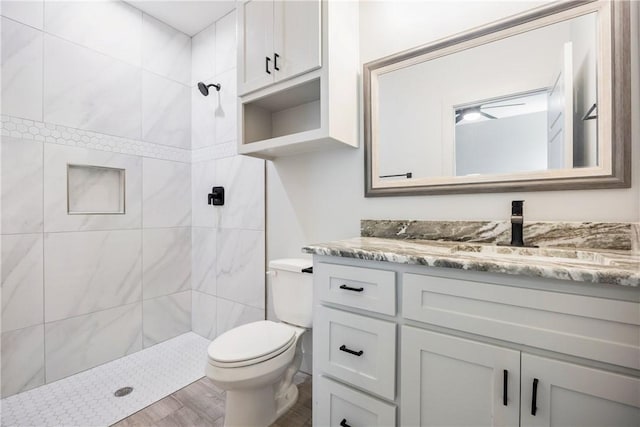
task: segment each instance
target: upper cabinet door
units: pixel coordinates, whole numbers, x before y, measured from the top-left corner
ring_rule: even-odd
[[[274,82],[275,75],[273,49],[274,2],[262,0],[242,0],[238,7],[238,90],[240,95],[268,85]]]
[[[401,343],[401,424],[409,426],[519,426],[520,395],[520,353],[517,351],[406,326],[402,326]]]
[[[593,427],[609,426],[616,427],[636,427],[640,425],[640,379],[618,374],[527,354],[522,354],[522,378],[521,427],[545,426],[570,426]]]
[[[321,67],[321,0],[303,0],[301,1],[276,1],[274,16],[274,56],[276,68],[276,81],[283,80]]]

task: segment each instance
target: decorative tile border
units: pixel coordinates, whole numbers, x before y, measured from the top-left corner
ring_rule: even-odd
[[[127,154],[188,163],[191,163],[191,150],[173,147],[132,139],[120,137],[53,124],[2,115],[0,119],[0,128],[2,136],[5,136],[75,147]]]
[[[427,221],[405,220],[361,220],[361,236],[407,240],[427,240],[506,244],[510,242],[511,226],[509,221]],[[532,221],[524,223],[524,233],[525,243],[542,247],[566,247],[590,249],[623,250],[636,250],[640,247],[638,225],[634,223],[590,222],[552,222]]]

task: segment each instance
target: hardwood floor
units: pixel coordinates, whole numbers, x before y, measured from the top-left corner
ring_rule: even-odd
[[[224,422],[225,393],[214,385],[206,376],[199,380],[113,425],[113,427],[138,427],[147,426],[170,427],[211,426],[222,427]],[[294,407],[270,427],[306,427],[312,425],[312,405],[311,376],[299,372],[294,379],[299,388],[299,397]]]

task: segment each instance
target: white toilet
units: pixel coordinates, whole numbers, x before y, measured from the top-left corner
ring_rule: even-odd
[[[225,427],[268,426],[293,406],[298,396],[298,389],[292,380],[302,361],[302,334],[312,326],[312,275],[301,271],[312,266],[311,261],[302,259],[281,259],[269,262],[275,314],[281,322],[259,321],[243,325],[228,331],[216,338],[208,347],[208,359],[206,374],[217,386],[226,391]]]

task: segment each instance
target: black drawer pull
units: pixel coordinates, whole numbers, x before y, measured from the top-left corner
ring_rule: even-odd
[[[343,418],[341,422],[340,421],[340,426],[343,427],[352,427],[347,423],[346,419]]]
[[[265,69],[266,73],[271,74],[271,71],[269,69],[269,63],[271,59],[268,57],[266,57],[265,64]]]
[[[538,380],[539,379],[535,378],[533,379],[532,398],[531,411],[531,415],[534,416],[536,415],[537,407],[537,394]]]
[[[340,289],[352,291],[357,292],[361,292],[365,289],[362,287],[356,288],[347,286],[347,285],[344,284],[339,287]]]
[[[503,373],[503,405],[505,406],[509,405],[507,404],[508,384],[508,370],[504,370]]]
[[[278,62],[279,54],[275,53],[274,54],[274,69],[278,71],[281,69],[279,68],[278,67]]]
[[[363,350],[357,351],[357,352],[353,350],[349,349],[344,345],[343,345],[338,349],[340,350],[354,355],[360,357],[358,356],[362,356],[363,352]]]

